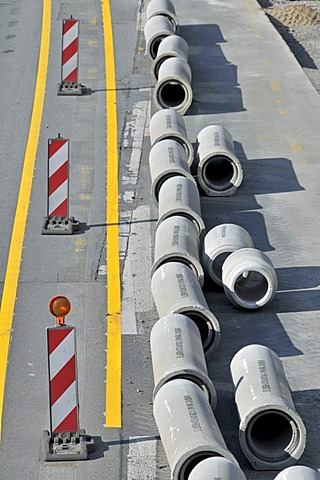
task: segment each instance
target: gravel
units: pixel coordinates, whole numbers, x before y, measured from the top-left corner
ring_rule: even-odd
[[[275,27],[282,36],[292,51],[312,84],[318,93],[320,93],[320,0],[307,1],[273,0],[257,0],[268,15]]]

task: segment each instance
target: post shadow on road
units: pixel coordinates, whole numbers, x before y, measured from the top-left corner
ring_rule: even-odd
[[[218,25],[212,24],[206,24],[202,25],[181,25],[179,28],[179,33],[189,44],[190,50],[188,62],[191,68],[192,76],[193,102],[186,115],[238,112],[245,110],[243,104],[242,93],[238,82],[237,73],[237,66],[229,62],[224,54],[220,44],[226,42]]]

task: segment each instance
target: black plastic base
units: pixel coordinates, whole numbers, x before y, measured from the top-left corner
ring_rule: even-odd
[[[74,434],[63,434],[58,436],[50,437],[50,432],[46,430],[43,432],[42,443],[44,458],[46,462],[68,461],[87,460],[89,459],[89,454],[95,450],[94,440],[89,436],[85,434],[85,430],[80,430],[80,433],[78,437]]]
[[[69,235],[73,233],[80,228],[80,222],[76,220],[72,217],[70,218],[64,217],[55,217],[45,217],[42,228],[41,235]]]
[[[86,90],[85,86],[79,83],[75,82],[63,82],[59,84],[58,85],[58,95],[80,95],[84,94]]]

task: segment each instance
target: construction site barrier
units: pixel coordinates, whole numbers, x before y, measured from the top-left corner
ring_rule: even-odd
[[[192,77],[191,69],[187,61],[182,58],[177,58],[173,57],[164,60],[159,69],[158,80],[155,86],[153,94],[153,99],[155,104],[158,109],[166,109],[170,108],[176,111],[182,115],[184,115],[192,104],[193,94],[191,85]]]
[[[161,15],[157,15],[151,17],[146,23],[144,29],[144,33],[146,44],[146,49],[149,56],[153,60],[156,58],[159,46],[162,40],[166,37],[175,33],[175,29],[172,23],[168,17]]]
[[[316,471],[309,467],[305,466],[293,466],[285,469],[276,476],[274,480],[320,480],[320,475],[319,471]]]
[[[158,320],[151,330],[150,341],[154,380],[155,385],[153,395],[155,397],[161,387],[166,383],[176,378],[183,378],[191,381],[198,385],[202,389],[208,400],[212,408],[216,407],[217,400],[215,388],[208,375],[199,329],[191,319],[184,315],[180,314],[171,314]]]
[[[210,457],[200,462],[196,466],[191,472],[188,480],[247,480],[243,472],[238,465],[231,461],[223,457]]]
[[[201,210],[200,197],[196,182],[192,179],[180,176],[178,177],[172,177],[163,182],[159,193],[158,202],[158,212],[159,218],[157,224],[157,226],[168,217],[175,216],[183,216],[191,220],[196,225],[201,239],[205,233],[205,225],[201,215]]]
[[[239,432],[240,446],[255,470],[280,470],[294,464],[301,456],[304,451],[306,443],[306,429],[294,406],[289,385],[281,361],[274,351],[264,345],[248,345],[236,353],[231,362],[230,368],[235,389],[235,401],[240,419]]]
[[[184,148],[187,154],[189,167],[192,165],[194,158],[194,152],[193,147],[188,138],[185,125],[184,119],[179,113],[172,109],[165,109],[157,111],[151,118],[149,127],[151,146],[160,141],[166,139],[170,139],[178,141]]]
[[[228,130],[223,127],[216,125],[209,125],[200,131],[197,137],[198,144],[197,149],[198,160],[197,175],[198,181],[205,193],[209,196],[228,196],[233,195],[241,184],[243,179],[243,173],[241,164],[236,156],[232,137]]]
[[[217,348],[220,341],[220,326],[218,320],[210,310],[195,274],[190,268],[183,264],[178,262],[168,262],[157,269],[153,275],[151,281],[151,289],[159,317],[163,317],[173,313],[180,313],[185,315],[195,322],[200,332],[202,342],[206,358],[209,358],[213,351]]]
[[[166,139],[158,142],[152,146],[149,155],[149,165],[151,177],[151,189],[152,197],[156,205],[158,205],[158,199],[160,188],[164,181],[173,176],[183,176],[193,180],[188,163],[187,153],[181,144],[175,140],[171,139]]]
[[[261,308],[270,302],[275,296],[278,284],[277,276],[271,261],[266,254],[254,248],[242,248],[231,253],[225,260],[222,267],[222,281],[225,293],[230,302],[239,307],[250,310]]]
[[[154,261],[151,272],[151,275],[162,265],[168,262],[179,262],[184,264],[191,268],[195,274],[200,285],[202,288],[204,281],[204,274],[202,266],[199,259],[199,233],[197,228],[192,221],[185,217],[177,216],[172,216],[162,221],[158,226],[155,236],[155,246]]]
[[[167,17],[172,22],[175,32],[178,25],[178,21],[173,3],[169,0],[151,0],[147,6],[146,12],[147,20],[154,16],[158,15],[162,15]]]
[[[158,50],[157,55],[152,64],[151,71],[156,80],[158,80],[160,67],[165,60],[172,57],[181,58],[188,62],[189,50],[189,46],[187,42],[181,37],[177,35],[172,35],[165,38],[160,44]]]
[[[196,465],[207,458],[221,456],[237,464],[236,459],[227,448],[219,427],[207,399],[200,387],[194,383],[184,379],[175,379],[162,386],[155,397],[153,408],[154,416],[164,449],[171,471],[171,479],[176,480],[188,480],[191,472]]]
[[[206,233],[203,243],[202,256],[202,265],[207,276],[217,285],[222,286],[222,266],[226,258],[233,252],[242,248],[250,248],[254,247],[253,241],[249,233],[244,228],[239,225],[233,224],[221,224],[213,228]]]

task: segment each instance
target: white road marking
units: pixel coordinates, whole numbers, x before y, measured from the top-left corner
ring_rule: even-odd
[[[156,480],[156,440],[144,439],[146,437],[129,437],[128,467],[127,480],[135,480],[139,479],[148,480]]]

